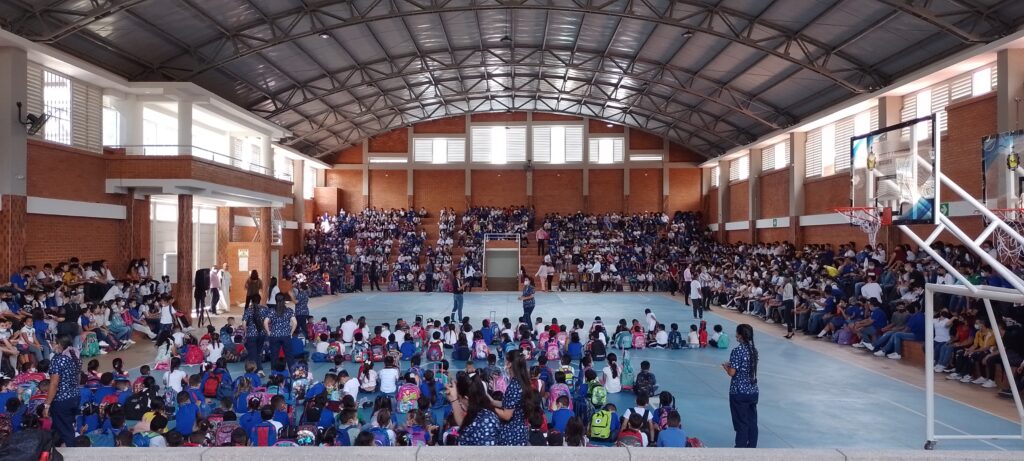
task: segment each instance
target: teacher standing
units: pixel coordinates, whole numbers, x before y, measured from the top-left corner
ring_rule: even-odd
[[[453,297],[453,305],[451,317],[458,323],[461,323],[463,318],[464,286],[464,280],[460,270],[455,270],[453,273],[452,289]]]
[[[731,379],[729,398],[732,420],[735,432],[735,448],[756,448],[758,436],[757,417],[757,406],[759,394],[757,380],[758,352],[753,341],[753,328],[748,324],[739,324],[736,329],[737,346],[731,352],[729,362],[721,364]]]
[[[57,338],[54,350],[54,355],[50,365],[50,381],[42,416],[52,418],[52,428],[57,434],[61,443],[67,447],[75,447],[75,425],[76,417],[80,412],[79,404],[80,396],[79,386],[81,371],[81,360],[72,344],[73,340],[70,336],[63,334]]]
[[[275,304],[273,308],[269,310],[269,314],[264,320],[264,326],[268,335],[269,351],[272,364],[283,352],[289,371],[294,361],[293,354],[290,353],[289,346],[291,335],[295,328],[297,323],[292,309],[287,308],[285,295],[278,293],[275,300]]]
[[[535,293],[535,289],[533,286],[533,279],[527,275],[523,280],[523,290],[521,295],[517,299],[521,300],[523,304],[523,313],[522,322],[532,329],[532,314],[535,308],[535,301],[534,297]]]

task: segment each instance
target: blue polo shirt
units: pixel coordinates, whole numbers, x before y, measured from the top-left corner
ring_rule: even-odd
[[[669,427],[663,430],[658,433],[657,447],[671,447],[682,448],[686,447],[686,433],[680,428]]]
[[[567,423],[574,415],[573,411],[567,408],[563,408],[553,412],[551,419],[551,425],[560,432],[564,433]]]
[[[191,403],[179,406],[175,415],[175,430],[186,437],[192,434],[199,410],[197,406]]]
[[[907,327],[914,336],[915,341],[924,341],[925,337],[925,332],[926,324],[924,312],[917,312],[910,317],[907,322]]]
[[[858,305],[851,305],[846,308],[845,313],[850,317],[851,321],[857,321],[863,319],[863,308]]]
[[[871,313],[872,324],[876,329],[880,330],[885,327],[888,323],[888,319],[883,309],[879,308],[875,308]]]

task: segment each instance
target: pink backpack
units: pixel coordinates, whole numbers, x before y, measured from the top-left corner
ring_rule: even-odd
[[[230,446],[232,439],[232,433],[235,429],[240,427],[237,422],[224,422],[218,425],[214,433],[214,445],[220,447]]]
[[[426,357],[428,361],[436,362],[444,359],[444,353],[440,341],[432,341],[428,346],[426,352]]]
[[[547,343],[545,351],[547,360],[552,361],[556,361],[560,360],[560,350],[558,341],[556,339],[552,339]]]
[[[482,360],[486,359],[490,353],[489,348],[483,339],[479,339],[474,342],[474,358]]]
[[[634,332],[632,337],[633,349],[642,349],[646,347],[646,340],[642,332]]]
[[[493,378],[492,385],[495,391],[504,393],[507,389],[508,385],[508,381],[505,375],[501,374]]]
[[[405,383],[398,390],[396,396],[399,412],[406,413],[413,409],[417,408],[420,393],[418,388],[415,384]]]
[[[572,397],[567,385],[562,383],[556,383],[548,391],[549,395],[548,402],[550,411],[555,411],[558,409],[557,402],[558,398],[563,395],[567,396],[569,400],[569,409],[572,410]]]

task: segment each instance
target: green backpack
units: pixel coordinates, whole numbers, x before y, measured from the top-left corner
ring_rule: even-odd
[[[596,381],[591,384],[592,388],[590,393],[591,397],[591,402],[595,408],[603,408],[607,401],[607,391],[604,386],[600,385]]]
[[[80,354],[81,357],[91,357],[99,355],[99,349],[100,351],[98,340],[96,334],[93,332],[88,332],[83,342]]]
[[[635,383],[635,373],[630,361],[627,356],[624,360],[622,372],[620,376],[620,382],[623,389],[631,390]]]
[[[605,440],[609,440],[611,437],[611,429],[613,416],[612,412],[606,410],[602,410],[594,413],[594,414],[591,420],[590,431],[590,437],[594,439]]]
[[[722,349],[727,349],[729,346],[729,337],[726,333],[722,333],[719,337],[716,344],[717,344],[717,348]]]

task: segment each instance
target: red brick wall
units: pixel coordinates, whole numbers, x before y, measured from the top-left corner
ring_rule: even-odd
[[[729,243],[745,242],[750,243],[750,235],[749,230],[733,230],[731,231],[726,231],[726,238]]]
[[[416,208],[425,207],[430,213],[435,213],[440,209],[450,207],[459,212],[464,211],[466,202],[465,195],[465,170],[415,170],[414,175],[414,201]]]
[[[579,117],[561,114],[544,112],[533,112],[533,120],[536,121],[582,121],[583,117]]]
[[[589,212],[594,213],[622,212],[624,208],[623,199],[624,182],[623,177],[624,170],[618,169],[594,169],[589,171]]]
[[[662,211],[663,198],[662,175],[662,169],[630,169],[630,188],[628,212],[635,213],[650,211]]]
[[[861,231],[859,227],[842,224],[837,225],[811,226],[802,228],[803,236],[803,242],[806,244],[819,244],[830,243],[835,244],[853,241],[859,246],[867,245],[867,237],[865,233]],[[884,241],[881,236],[881,231],[878,238],[880,242]]]
[[[593,134],[621,133],[625,134],[625,128],[624,126],[600,120],[590,119],[589,122],[589,132]]]
[[[501,112],[497,113],[477,113],[471,115],[471,122],[527,122],[527,112],[510,112],[512,113]]]
[[[706,158],[690,149],[678,144],[669,142],[669,153],[668,160],[671,162],[703,162]]]
[[[368,152],[373,153],[409,153],[409,141],[408,130],[405,128],[399,128],[374,137],[368,140]]]
[[[407,183],[407,175],[405,170],[370,170],[369,193],[369,199],[371,207],[388,209],[393,208],[408,208]]]
[[[109,266],[115,275],[123,275],[128,261],[120,261],[121,220],[27,214],[26,219],[25,259],[27,264],[41,266],[45,263],[54,263],[66,260],[76,255],[81,261],[107,260]]]
[[[526,182],[525,172],[521,170],[472,170],[472,205],[477,206],[496,206],[501,207],[527,205]]]
[[[413,126],[415,134],[466,134],[466,121],[464,116],[457,116],[418,123]]]
[[[675,211],[696,211],[700,210],[701,202],[701,170],[698,168],[673,168],[668,170],[669,178],[669,196],[666,205],[666,212],[671,214]]]
[[[141,179],[191,179],[287,197],[291,197],[292,183],[280,180],[267,176],[254,174],[215,162],[193,157],[161,157],[128,156],[109,158],[106,165],[106,178]]]
[[[29,140],[27,156],[27,191],[30,196],[110,204],[121,204],[121,200],[117,195],[105,193],[106,167],[108,158],[69,147],[42,141]]]
[[[805,183],[804,195],[805,199],[805,215],[832,213],[834,208],[839,207],[849,206],[850,192],[850,176],[844,172],[839,174],[822,179],[815,179]]]
[[[747,221],[749,218],[748,195],[749,191],[749,181],[745,180],[729,184],[729,211],[728,222],[743,221]]]
[[[545,170],[533,170],[533,184],[534,204],[537,216],[542,216],[546,214],[555,212],[564,214],[573,213],[584,209],[582,186],[582,170]]]
[[[710,188],[708,195],[708,206],[704,213],[707,223],[720,223],[721,221],[718,210],[719,194],[718,188]]]
[[[960,102],[947,107],[949,129],[941,141],[941,171],[975,198],[982,198],[981,139],[997,132],[997,101],[995,91],[986,95]],[[940,201],[958,201],[960,197],[954,197],[947,187],[943,187],[940,193]]]
[[[345,199],[346,192],[339,188],[335,187],[316,187],[314,190],[314,196],[312,209],[315,216],[322,216],[326,213],[330,215],[334,215],[338,213],[339,209],[344,207]],[[356,209],[344,208],[347,210],[354,210]]]
[[[758,188],[759,192],[757,199],[760,200],[760,217],[764,218],[789,216],[789,193],[790,169],[780,169],[766,174],[759,178]]]
[[[629,145],[629,150],[659,150],[663,148],[663,138],[659,136],[638,129],[630,128]]]
[[[322,159],[326,164],[361,164],[363,160],[363,147],[361,143],[337,152]]]
[[[763,229],[758,229],[757,232],[758,237],[757,240],[761,242],[781,242],[789,239],[789,228],[765,228]]]
[[[0,270],[3,270],[3,284],[8,281],[6,277],[18,271],[24,264],[26,251],[24,242],[29,234],[25,226],[27,201],[25,196],[0,195]]]
[[[325,186],[341,188],[344,193],[344,200],[341,206],[348,211],[359,211],[363,209],[362,194],[362,170],[343,170],[331,169],[325,171]]]

